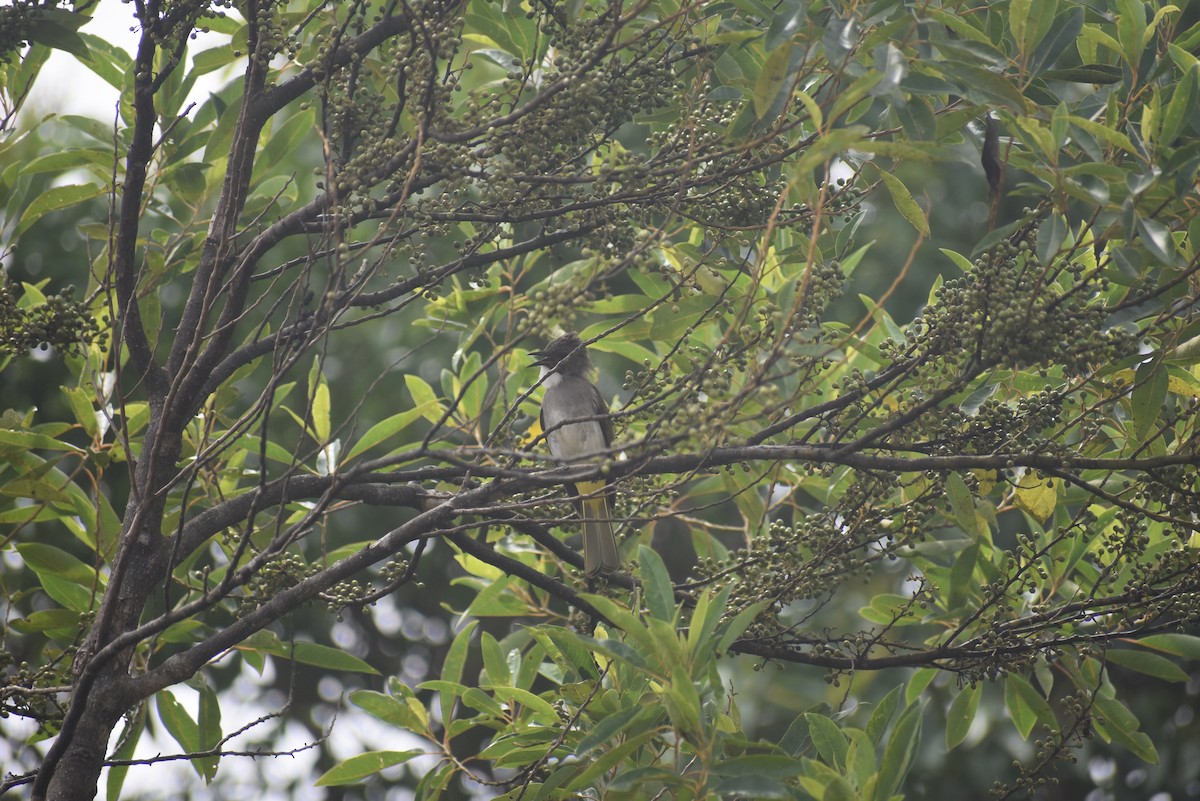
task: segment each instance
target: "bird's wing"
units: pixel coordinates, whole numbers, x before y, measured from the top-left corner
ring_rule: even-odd
[[[600,416],[598,421],[602,431],[606,448],[610,447],[613,439],[612,422],[608,415],[609,410],[608,406],[600,392],[596,386],[589,384],[591,389],[592,399],[595,414]]]

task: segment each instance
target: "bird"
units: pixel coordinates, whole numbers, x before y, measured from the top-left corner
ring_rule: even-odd
[[[551,341],[541,350],[531,352],[536,365],[541,368],[545,391],[541,407],[540,421],[552,456],[562,464],[575,464],[593,462],[604,457],[612,443],[612,427],[607,405],[591,378],[595,370],[584,343],[576,333],[568,332]],[[610,513],[610,489],[605,479],[568,484],[568,488],[576,497],[573,502],[583,522],[584,571],[589,578],[619,571],[621,564]]]

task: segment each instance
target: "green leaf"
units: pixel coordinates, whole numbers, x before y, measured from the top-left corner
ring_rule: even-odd
[[[1198,83],[1200,83],[1200,64],[1184,70],[1183,76],[1175,85],[1163,116],[1159,137],[1161,145],[1170,146],[1182,133],[1187,119],[1195,109],[1198,101]]]
[[[715,787],[716,795],[727,798],[766,799],[791,799],[795,797],[794,793],[787,785],[765,776],[743,775],[721,780]]]
[[[320,443],[324,443],[329,440],[331,425],[331,403],[329,390],[324,376],[320,369],[319,357],[314,359],[314,364],[309,376],[309,392],[311,404],[311,417],[314,438]]]
[[[310,642],[296,642],[294,652],[294,658],[298,662],[337,671],[346,671],[378,675],[378,671],[363,660],[348,653],[343,650]]]
[[[1105,654],[1105,660],[1123,667],[1140,673],[1169,681],[1182,682],[1187,682],[1191,677],[1174,662],[1157,654],[1129,649],[1114,649],[1108,650]]]
[[[968,258],[954,251],[943,248],[939,248],[940,252],[949,258],[965,273],[973,271],[974,267]]]
[[[685,738],[690,740],[701,736],[702,709],[700,696],[692,679],[684,664],[676,663],[671,671],[670,679],[661,695],[673,727],[679,730]]]
[[[16,631],[24,634],[45,633],[49,636],[59,639],[72,640],[78,631],[81,616],[79,612],[71,609],[65,609],[55,608],[36,611],[23,618],[12,620],[10,626]]]
[[[167,731],[181,747],[184,752],[193,753],[199,750],[200,744],[197,724],[169,690],[162,690],[156,696],[156,705],[160,720]],[[199,766],[193,762],[193,767],[200,773]]]
[[[416,406],[423,406],[430,403],[438,404],[438,397],[435,391],[426,381],[416,374],[409,373],[404,376],[405,384]]]
[[[902,685],[898,685],[879,701],[872,713],[866,726],[866,733],[876,746],[881,742],[886,731],[887,726],[895,712],[900,707]]]
[[[441,407],[437,400],[432,400],[415,407],[391,416],[370,427],[355,444],[345,458],[347,460],[354,458],[369,449],[400,433],[417,420],[426,416],[432,411]]]
[[[184,162],[172,166],[166,173],[165,178],[168,185],[177,196],[186,203],[193,205],[198,204],[203,198],[207,187],[206,178],[207,166],[203,164],[194,162]]]
[[[1039,262],[1044,266],[1050,265],[1053,259],[1057,254],[1067,234],[1067,224],[1060,214],[1052,212],[1039,228],[1037,239],[1037,254]]]
[[[893,593],[877,593],[871,599],[871,603],[866,607],[860,608],[859,613],[864,619],[881,626],[908,625],[920,622],[911,616],[914,602],[912,597]]]
[[[298,662],[335,670],[357,672],[378,675],[378,671],[362,660],[342,650],[310,642],[296,642],[293,647],[280,641],[272,632],[263,630],[257,633],[236,646],[237,650],[259,652],[285,659],[294,659]]]
[[[23,210],[14,235],[18,237],[43,217],[51,212],[104,195],[107,191],[106,187],[93,184],[73,184],[50,188],[41,194]]]
[[[117,741],[119,745],[112,754],[112,758],[116,760],[125,760],[132,759],[148,718],[147,705],[139,704],[134,713],[127,718],[122,732]],[[115,801],[120,798],[121,790],[130,766],[126,765],[114,765],[109,767],[106,782],[106,798]]]
[[[506,713],[503,707],[490,695],[479,688],[470,688],[462,695],[462,701],[466,705],[499,720],[506,720]]]
[[[792,43],[788,41],[781,46],[770,51],[756,79],[753,99],[756,116],[761,120],[765,117],[788,82]]]
[[[947,496],[956,520],[961,528],[975,539],[979,539],[979,528],[973,496],[960,475],[956,472],[951,472],[947,478]]]
[[[658,652],[658,643],[645,625],[634,615],[611,599],[606,597],[593,594],[582,594],[583,599],[590,603],[609,621],[619,628],[647,654],[652,654]]]
[[[442,681],[452,684],[458,684],[461,680],[467,657],[471,638],[479,623],[476,619],[466,624],[455,637],[444,659],[440,676]],[[452,719],[452,714],[455,702],[455,696],[442,692],[439,697],[442,721],[446,724]]]
[[[1004,678],[1005,692],[1005,703],[1015,727],[1022,738],[1027,740],[1035,724],[1041,723],[1057,731],[1058,723],[1049,705],[1043,697],[1029,681],[1019,674],[1010,674]]]
[[[751,775],[768,776],[779,778],[787,778],[798,774],[804,769],[800,761],[786,756],[767,754],[755,754],[727,759],[714,766],[714,771],[720,775],[731,776],[747,776]]]
[[[711,652],[716,650],[717,642],[709,642],[716,631],[721,618],[725,611],[733,586],[727,585],[716,594],[706,593],[701,594],[688,625],[687,643],[689,651],[693,654],[699,654],[702,650]]]
[[[867,801],[888,801],[899,789],[911,767],[920,739],[922,705],[914,703],[908,705],[902,713],[888,740],[880,766],[873,798]]]
[[[366,752],[342,761],[321,775],[315,782],[315,786],[335,786],[352,784],[392,766],[402,764],[423,753],[419,750],[397,751],[380,750]]]
[[[1148,218],[1138,217],[1137,226],[1140,240],[1155,259],[1166,266],[1174,266],[1177,262],[1176,249],[1173,237],[1169,228],[1156,220]]]
[[[34,8],[23,33],[30,42],[34,42],[70,53],[80,59],[87,59],[87,46],[77,31],[92,18],[81,13],[74,13],[64,9],[44,8]]]
[[[1117,38],[1127,63],[1133,70],[1138,68],[1144,46],[1143,34],[1147,26],[1146,13],[1146,4],[1141,0],[1114,0],[1117,11]]]
[[[507,617],[520,616],[528,609],[522,600],[514,596],[510,589],[512,582],[508,576],[487,580],[482,590],[477,593],[463,614],[463,618],[470,616],[481,617]],[[472,557],[461,555],[461,561],[465,567],[473,567]],[[472,572],[485,572],[481,570]]]
[[[853,786],[848,779],[843,776],[837,776],[827,784],[823,797],[823,801],[859,801],[859,797]]]
[[[833,720],[824,715],[813,713],[805,713],[805,718],[809,727],[809,733],[818,752],[827,765],[840,769],[844,767],[848,745],[846,738]]]
[[[581,756],[596,748],[609,742],[626,729],[634,727],[636,721],[638,730],[644,730],[661,712],[652,706],[634,705],[617,711],[600,720],[588,730],[587,735],[576,745],[576,753]]]
[[[595,780],[626,760],[629,755],[641,748],[647,743],[658,735],[657,731],[651,730],[633,737],[609,751],[605,752],[581,772],[570,780],[564,789],[569,792],[577,792],[592,785]]]
[[[1052,65],[1076,42],[1084,25],[1085,15],[1083,8],[1073,7],[1051,22],[1049,34],[1042,39],[1028,62],[1028,69],[1031,75],[1042,74],[1044,67]]]
[[[485,631],[481,634],[481,648],[485,669],[488,679],[488,683],[494,686],[507,686],[512,684],[512,677],[506,660],[498,642],[489,632]]]
[[[1168,372],[1157,359],[1146,361],[1138,367],[1135,376],[1135,384],[1131,398],[1134,434],[1138,443],[1144,443],[1156,425],[1162,413],[1163,405],[1168,393],[1169,378]]]
[[[880,174],[896,208],[900,213],[922,236],[927,237],[931,234],[928,222],[924,213],[902,181],[890,172],[883,170]]]
[[[533,629],[531,633],[543,646],[554,661],[566,671],[573,672],[582,678],[595,679],[599,677],[599,669],[585,638],[581,635],[558,626],[548,626]]]
[[[197,724],[199,747],[199,751],[210,751],[217,748],[222,737],[220,705],[214,690],[205,682],[199,689],[199,712]],[[220,756],[216,755],[194,762],[207,783],[211,783],[217,772]]]
[[[553,705],[534,693],[519,688],[508,686],[490,686],[489,689],[497,700],[508,703],[511,709],[517,705],[527,707],[533,714],[535,723],[545,726],[552,726],[560,721]]]
[[[418,734],[428,732],[428,718],[424,709],[416,699],[411,697],[402,699],[376,691],[356,690],[350,693],[349,700],[355,705],[382,721]]]
[[[976,543],[963,550],[958,557],[952,564],[949,573],[949,588],[947,596],[947,608],[952,610],[960,608],[967,598],[970,590],[975,568],[979,558],[980,546]]]
[[[96,570],[60,548],[46,543],[18,543],[15,547],[24,562],[39,576],[51,576],[89,588],[93,586],[105,586],[106,580]]]
[[[66,148],[34,158],[21,165],[21,174],[28,175],[49,172],[62,173],[78,167],[90,167],[103,168],[111,166],[112,154],[99,148]]]
[[[976,714],[981,694],[981,685],[977,684],[963,689],[958,694],[954,699],[947,714],[946,733],[946,742],[947,750],[951,750],[962,742],[966,737]]]
[[[255,163],[255,174],[264,173],[282,161],[292,156],[305,138],[311,135],[315,122],[315,111],[308,109],[294,114],[275,127]]]
[[[495,4],[482,0],[472,0],[467,7],[464,39],[493,43],[520,60],[536,60],[532,42],[537,38],[534,29],[534,23],[526,18],[524,13],[506,13],[499,4]]]
[[[1153,743],[1147,735],[1140,731],[1140,723],[1130,710],[1116,698],[1108,697],[1103,693],[1097,693],[1093,700],[1093,710],[1097,732],[1107,740],[1119,744],[1150,765],[1158,764],[1158,755]]]
[[[937,675],[937,670],[933,668],[920,668],[914,672],[905,688],[904,701],[906,707],[910,706],[914,704]]]
[[[752,604],[738,613],[726,624],[720,627],[720,637],[717,647],[717,653],[722,654],[726,653],[729,649],[754,621],[760,612],[768,605],[769,601],[760,601]]]
[[[960,62],[956,62],[943,67],[946,77],[961,87],[970,99],[981,104],[997,104],[1015,113],[1020,114],[1025,112],[1027,103],[1024,97],[1012,82],[1003,76],[983,68]]]
[[[642,587],[646,602],[651,616],[664,621],[671,622],[675,620],[675,605],[673,588],[663,560],[656,551],[642,544],[638,550],[638,574],[642,581]]]
[[[1030,7],[1035,0],[1011,0],[1009,7],[1008,21],[1010,30],[1019,47],[1024,51],[1028,50],[1025,43],[1026,33],[1028,27]]]
[[[1200,661],[1200,636],[1172,633],[1145,636],[1136,641],[1139,646],[1196,661]]]
[[[1138,154],[1138,150],[1128,136],[1123,133],[1096,121],[1072,115],[1069,119],[1070,123],[1108,145],[1116,147],[1134,155]]]
[[[804,24],[808,5],[806,0],[788,0],[774,8],[774,12],[764,40],[764,45],[767,51],[773,51],[785,42],[789,42]]]

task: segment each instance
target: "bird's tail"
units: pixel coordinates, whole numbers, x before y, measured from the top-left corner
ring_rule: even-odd
[[[589,576],[614,573],[620,569],[621,564],[607,499],[604,493],[606,486],[600,482],[582,482],[576,487],[582,498],[583,534],[583,543],[585,574]]]

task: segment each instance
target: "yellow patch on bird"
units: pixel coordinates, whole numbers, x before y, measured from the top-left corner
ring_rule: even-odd
[[[535,418],[520,441],[520,446],[524,449],[531,447],[538,439],[542,437],[543,431],[539,418]]]
[[[592,481],[586,481],[582,482],[576,482],[576,488],[579,495],[587,500],[591,500],[593,496],[598,496],[606,490],[606,485],[604,482]]]

